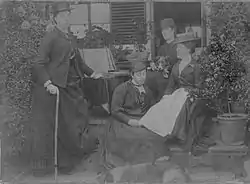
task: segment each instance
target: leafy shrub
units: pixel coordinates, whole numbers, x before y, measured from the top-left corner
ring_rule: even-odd
[[[230,102],[246,102],[248,105],[248,85],[246,65],[247,57],[249,54],[249,38],[248,34],[249,30],[248,21],[250,17],[247,3],[237,2],[218,2],[216,3],[212,3],[211,7],[210,26],[212,33],[212,37],[204,55],[201,57],[200,62],[201,69],[205,76],[202,90],[196,90],[192,91],[191,95],[196,98],[202,98],[211,99],[214,103],[216,110],[221,113],[230,112]]]
[[[5,88],[5,94],[8,100],[6,106],[7,104],[9,110],[7,115],[8,115],[7,121],[2,122],[2,129],[4,129],[4,133],[7,140],[12,140],[7,144],[19,152],[25,139],[25,135],[24,131],[29,127],[28,123],[31,107],[31,87],[32,83],[31,78],[31,70],[32,62],[37,53],[40,42],[45,32],[47,23],[44,19],[43,9],[44,5],[41,3],[37,3],[30,1],[5,1],[2,5],[4,10],[2,18],[3,27],[1,27],[3,34],[2,38],[4,41],[4,47],[1,53],[0,61],[2,70],[5,76],[4,80]]]

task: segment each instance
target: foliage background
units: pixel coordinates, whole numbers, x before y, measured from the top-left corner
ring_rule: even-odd
[[[247,79],[247,70],[250,66],[247,66],[249,58],[246,56],[249,56],[249,26],[250,14],[249,3],[245,2],[211,2],[207,1],[208,4],[211,10],[209,18],[208,25],[211,29],[211,39],[208,45],[206,52],[200,60],[200,66],[205,75],[203,85],[204,89],[200,90],[192,91],[193,97],[210,99],[216,103],[210,104],[220,113],[230,112],[230,106],[227,102],[244,102],[248,105],[248,97],[249,79]]]
[[[1,130],[4,135],[4,141],[7,146],[4,150],[8,153],[15,154],[19,154],[22,150],[24,143],[29,127],[28,120],[29,120],[31,101],[31,69],[33,58],[37,55],[37,51],[40,44],[40,41],[43,36],[46,29],[47,22],[44,16],[44,4],[30,1],[4,1],[2,5],[2,17],[1,24],[2,39],[4,43],[0,57],[1,68],[2,80],[2,84],[4,84],[4,95],[6,100],[4,101],[5,111],[5,118],[1,118]]]

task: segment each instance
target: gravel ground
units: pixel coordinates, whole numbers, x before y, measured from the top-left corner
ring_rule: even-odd
[[[211,167],[207,166],[197,166],[193,168],[192,167],[190,174],[192,181],[191,183],[204,184],[241,184],[243,183],[236,180],[234,180],[233,175],[231,172],[227,171],[223,171],[223,169],[220,171],[214,171]],[[54,177],[53,175],[41,178],[37,178],[33,177],[27,173],[20,174],[23,172],[26,172],[24,168],[19,167],[14,169],[8,168],[10,169],[6,170],[5,174],[9,175],[7,180],[11,183],[20,184],[50,184],[55,183]],[[86,171],[84,167],[80,165],[75,172],[71,175],[59,175],[58,178],[58,184],[99,184],[98,179],[97,180],[98,175],[96,172],[92,171]],[[250,175],[250,161],[246,161],[245,163],[245,167],[248,172],[249,172],[249,177]],[[246,178],[244,183],[248,183],[250,184],[250,177]]]
[[[224,165],[226,167],[221,167],[220,170],[215,170],[211,168],[212,163],[210,158],[204,156],[196,159],[198,160],[202,160],[202,164],[201,166],[200,161],[194,162],[195,167],[191,168],[190,175],[193,181],[190,183],[205,184],[242,184],[242,182],[238,182],[233,179],[233,175],[230,171],[230,168],[227,163],[228,162],[227,157],[220,157],[219,161],[221,162],[220,165]],[[87,165],[88,171],[86,171],[86,161],[82,162],[77,168],[75,172],[71,175],[58,176],[58,184],[99,184],[97,177],[97,173],[101,171],[95,166],[99,163],[98,159],[98,155],[92,155],[92,160],[94,160],[93,164]],[[30,175],[25,167],[19,164],[15,164],[17,167],[9,167],[11,166],[5,168],[4,177],[6,181],[9,181],[9,183],[22,184],[50,184],[55,183],[54,176],[50,176],[41,178],[35,178]],[[245,183],[250,183],[250,160],[245,162],[245,168],[248,173],[248,176]]]

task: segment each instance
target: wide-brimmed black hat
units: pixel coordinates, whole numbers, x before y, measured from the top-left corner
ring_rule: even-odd
[[[52,5],[51,10],[52,8],[52,13],[55,14],[59,13],[60,12],[70,11],[75,8],[70,7],[70,3],[68,2],[56,2]]]
[[[193,33],[183,33],[185,34],[181,34],[178,36],[177,37],[174,42],[175,44],[182,43],[191,42],[195,42],[195,43],[200,41],[201,38],[195,37]]]

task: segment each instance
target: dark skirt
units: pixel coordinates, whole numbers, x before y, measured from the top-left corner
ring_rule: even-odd
[[[191,149],[193,144],[198,142],[205,134],[209,133],[210,129],[212,126],[212,118],[216,115],[215,111],[214,111],[207,106],[207,101],[205,100],[197,100],[193,102],[192,102],[188,99],[187,99],[181,110],[181,111],[177,119],[174,127],[172,133],[173,137],[177,138],[185,143],[186,148]]]
[[[107,123],[106,135],[103,140],[102,145],[106,152],[106,156],[108,155],[110,156],[106,158],[105,162],[109,164],[113,162],[113,166],[118,166],[122,165],[121,162],[117,165],[113,161],[109,160],[113,156],[124,164],[133,164],[148,163],[152,162],[156,159],[163,156],[168,156],[170,152],[165,144],[165,139],[158,135],[142,127],[132,127],[113,119],[108,125]]]
[[[84,149],[80,146],[81,138],[80,134],[87,128],[88,122],[88,107],[80,89],[76,86],[72,86],[65,88],[59,88],[60,94],[58,120],[58,161],[59,167],[65,167],[72,166],[73,162],[78,162],[85,154],[92,150],[94,145],[84,145]],[[31,147],[32,157],[33,169],[48,169],[53,166],[54,158],[54,139],[55,119],[56,99],[56,95],[52,95],[47,92],[43,86],[35,85],[33,91],[32,116],[32,135],[31,133],[32,139],[32,149]]]

